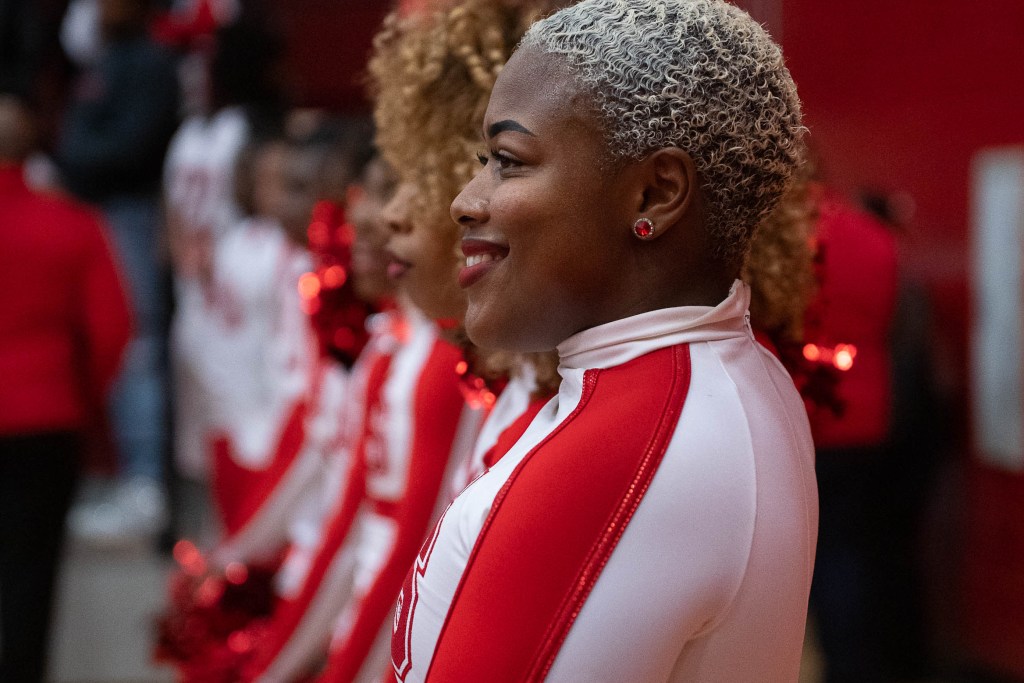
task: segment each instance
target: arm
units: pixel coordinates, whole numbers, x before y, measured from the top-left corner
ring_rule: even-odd
[[[306,418],[303,430],[304,440],[300,451],[286,463],[287,469],[277,472],[272,462],[270,471],[265,474],[274,483],[269,491],[254,492],[259,496],[249,507],[253,510],[241,528],[223,540],[214,556],[218,562],[225,565],[230,561],[250,562],[276,550],[286,539],[289,525],[302,500],[314,494],[324,475],[324,464],[327,458],[343,457],[334,451],[340,447],[340,433],[343,422],[338,416],[344,413],[342,404],[347,395],[347,380],[342,371],[331,362],[322,359],[317,372],[324,375],[315,391],[314,414]]]
[[[326,649],[332,624],[348,599],[350,587],[351,556],[346,547],[364,493],[365,469],[358,458],[354,458],[343,494],[331,517],[326,520],[319,547],[297,595],[280,603],[273,616],[266,640],[261,644],[249,675],[244,680],[269,682],[291,680],[306,671]]]
[[[383,553],[371,548],[356,553],[357,558],[381,558],[357,567],[354,597],[339,620],[340,630],[336,633],[322,681],[353,681],[366,664],[378,669],[380,663],[365,661],[383,627],[391,628],[390,616],[403,581],[426,535],[443,488],[443,478],[451,463],[465,457],[462,447],[473,440],[459,437],[475,431],[478,416],[467,411],[454,370],[457,359],[447,347],[437,346],[417,382],[414,399],[403,405],[391,406],[391,411],[408,410],[414,417],[412,442],[407,447],[407,452],[394,454],[389,459],[394,463],[403,463],[407,467],[405,491],[386,514],[367,513],[369,523],[360,540],[365,544],[387,546]]]
[[[286,680],[301,673],[326,651],[332,626],[348,599],[351,582],[346,566],[351,554],[345,547],[359,509],[364,500],[366,467],[359,428],[353,427],[353,448],[345,486],[338,504],[325,522],[319,548],[296,596],[282,603],[274,615],[267,641],[261,647],[250,676],[245,680],[275,681]],[[381,389],[391,365],[391,355],[380,354],[368,362],[365,389],[365,401],[359,420],[361,426],[367,424],[367,416],[380,397]]]

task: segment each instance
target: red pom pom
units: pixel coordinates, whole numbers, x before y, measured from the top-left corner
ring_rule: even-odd
[[[222,573],[205,570],[197,575],[185,569],[210,566],[203,554],[188,541],[181,541],[175,546],[174,555],[183,570],[171,576],[169,583],[169,603],[164,613],[157,620],[157,640],[154,651],[154,659],[175,665],[179,671],[181,680],[206,683],[228,683],[245,679],[244,673],[252,667],[253,656],[268,631],[267,625],[275,603],[273,580],[277,565],[249,566],[232,562]]]
[[[310,316],[323,352],[336,358],[347,366],[351,366],[369,339],[369,335],[365,327],[366,319],[373,311],[372,307],[357,296],[350,275],[354,229],[347,223],[342,206],[322,200],[314,207],[313,220],[309,228],[309,246],[314,258],[314,271],[301,277],[299,285],[304,311]]]

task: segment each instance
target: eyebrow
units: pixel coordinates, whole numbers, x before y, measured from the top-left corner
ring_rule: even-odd
[[[507,119],[491,124],[487,129],[487,138],[491,138],[502,132],[511,131],[522,133],[531,136],[535,137],[534,133],[515,120]]]

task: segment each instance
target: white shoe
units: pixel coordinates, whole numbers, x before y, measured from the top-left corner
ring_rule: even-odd
[[[111,494],[97,501],[76,504],[69,513],[67,523],[70,534],[77,540],[101,546],[118,546],[150,540],[165,528],[169,517],[167,498],[162,486],[154,480],[143,477],[137,477],[118,484]]]

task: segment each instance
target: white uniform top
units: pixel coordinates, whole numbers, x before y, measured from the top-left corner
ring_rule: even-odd
[[[235,166],[239,155],[249,136],[249,123],[240,107],[227,107],[208,117],[194,115],[183,121],[171,140],[164,166],[164,192],[166,205],[181,217],[186,231],[207,231],[216,236],[223,234],[239,220],[240,214],[234,195]]]
[[[278,596],[288,599],[296,597],[306,579],[311,564],[322,541],[326,525],[332,513],[343,503],[341,499],[346,490],[347,476],[356,442],[362,432],[368,386],[370,365],[383,357],[392,357],[404,342],[395,334],[400,316],[395,312],[382,312],[370,316],[365,323],[371,337],[350,371],[343,400],[332,415],[326,415],[327,420],[333,418],[338,427],[336,441],[326,454],[315,490],[298,502],[289,524],[289,551],[276,579]]]
[[[183,122],[171,141],[164,165],[164,199],[168,212],[177,218],[177,227],[182,231],[175,239],[213,247],[217,240],[239,221],[241,215],[234,196],[235,168],[238,156],[249,135],[249,125],[242,110],[236,106],[221,110],[209,117],[191,116]],[[171,347],[175,377],[174,398],[176,413],[175,436],[175,456],[181,470],[190,476],[201,478],[208,472],[207,414],[210,409],[210,399],[199,384],[205,340],[211,336],[211,318],[200,281],[176,272],[175,284],[176,310],[171,332]]]
[[[605,375],[625,376],[661,349],[689,357],[688,390],[674,430],[666,433],[663,458],[602,567],[598,565],[594,584],[570,613],[565,640],[557,641],[544,670],[549,681],[733,683],[797,681],[817,530],[817,498],[813,467],[813,448],[803,404],[783,366],[753,339],[746,317],[750,289],[736,282],[728,298],[716,307],[686,307],[653,311],[586,330],[559,345],[561,388],[506,455],[455,499],[422,552],[400,596],[393,640],[393,662],[400,681],[425,681],[433,659],[443,652],[470,652],[484,648],[500,654],[507,646],[490,635],[491,630],[535,609],[536,585],[495,585],[491,596],[516,596],[499,611],[485,599],[468,603],[466,584],[475,578],[467,562],[499,539],[492,533],[475,549],[481,531],[507,507],[530,469],[550,467],[542,456],[558,455],[558,441],[589,413],[615,415],[625,401],[644,403],[648,387],[640,386],[620,397],[600,395]],[[546,540],[544,522],[528,527],[512,553],[527,556]],[[445,642],[443,631],[466,617],[477,626],[474,638]],[[536,504],[555,516],[566,491],[552,491]],[[490,681],[519,680],[497,665],[485,677]],[[605,442],[588,444],[583,456],[606,455],[610,448]],[[580,470],[576,491],[588,491],[588,472]],[[430,680],[443,680],[451,674],[434,669]],[[490,576],[476,576],[477,583],[487,586]],[[648,386],[663,381],[647,375]]]
[[[195,354],[204,388],[211,398],[210,427],[229,435],[235,456],[244,467],[261,469],[270,463],[283,423],[297,400],[306,398],[313,385],[313,373],[319,355],[316,338],[308,317],[303,313],[297,285],[300,277],[313,268],[309,252],[292,245],[276,222],[251,218],[243,222],[217,244],[214,255],[214,299],[208,307],[211,331]]]
[[[204,393],[209,397],[208,426],[212,434],[226,439],[230,456],[241,470],[257,473],[272,470],[281,476],[264,476],[259,481],[264,490],[250,493],[263,501],[241,528],[223,541],[216,554],[221,561],[250,561],[272,552],[284,543],[293,509],[308,491],[323,464],[325,453],[338,438],[340,406],[347,392],[348,373],[338,364],[320,357],[316,336],[307,315],[303,313],[297,286],[299,278],[313,267],[307,251],[290,243],[277,223],[266,219],[247,219],[217,242],[214,258],[214,298],[207,307],[210,334],[193,354]],[[283,470],[282,435],[298,409],[305,410],[299,451]],[[252,486],[254,482],[246,480],[238,485]],[[220,484],[231,487],[231,480]]]
[[[291,680],[317,658],[334,630],[326,680],[354,680],[359,672],[377,682],[388,665],[387,648],[374,648],[376,641],[388,643],[393,602],[406,570],[449,497],[452,473],[466,458],[479,430],[481,414],[465,405],[456,367],[462,356],[458,348],[441,340],[436,325],[415,309],[406,308],[400,328],[401,346],[383,346],[380,331],[360,357],[357,381],[365,396],[358,400],[363,408],[352,456],[355,460],[346,486],[322,532],[331,533],[352,502],[361,503],[345,537],[324,538],[310,564],[327,570],[308,573],[288,608],[290,616],[301,610],[299,619],[280,617],[275,642],[281,644],[259,681]],[[386,366],[379,365],[375,357],[390,356]],[[344,583],[344,572],[351,572],[351,582]],[[325,621],[333,609],[334,619]]]

